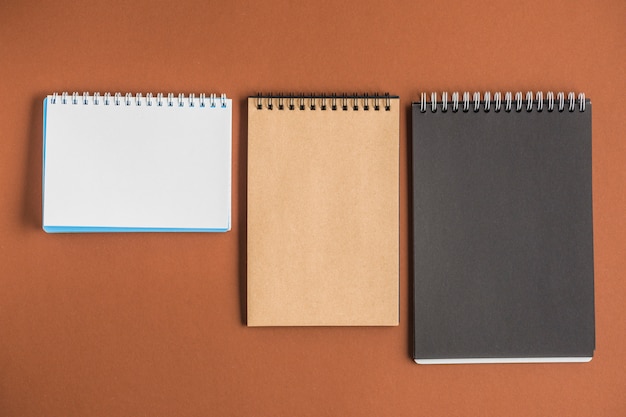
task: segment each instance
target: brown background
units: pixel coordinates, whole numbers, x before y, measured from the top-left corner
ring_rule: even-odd
[[[378,416],[545,416],[626,416],[626,155],[625,124],[626,3],[622,1],[486,2],[265,1],[183,2],[133,1],[89,2],[4,0],[0,6],[0,416],[198,416],[202,415],[311,416],[365,415]],[[410,359],[409,201],[408,197],[407,112],[401,112],[401,189],[400,327],[379,328],[246,328],[242,323],[245,253],[246,96],[259,90],[320,92],[387,91],[400,95],[406,107],[421,91],[583,90],[593,101],[593,164],[597,334],[596,357],[588,364],[417,366]],[[98,234],[46,235],[41,229],[41,141],[43,96],[54,91],[188,92],[225,92],[234,99],[233,230],[226,234]]]

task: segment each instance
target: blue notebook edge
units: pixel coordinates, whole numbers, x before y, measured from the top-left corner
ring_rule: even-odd
[[[44,231],[48,232],[47,228],[45,224],[45,212],[44,208],[45,204],[45,183],[46,161],[46,135],[47,127],[46,129],[47,121],[47,111],[48,97],[46,96],[43,101],[43,140],[42,163],[42,199],[41,203],[42,211],[42,227]]]
[[[123,227],[94,227],[72,226],[43,226],[43,230],[48,233],[88,233],[121,232],[226,232],[230,231],[230,220],[227,228],[145,228]]]

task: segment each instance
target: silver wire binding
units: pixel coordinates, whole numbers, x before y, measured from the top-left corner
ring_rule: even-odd
[[[278,101],[277,110],[294,110],[294,109],[315,111],[320,110],[324,111],[328,109],[335,111],[340,109],[344,111],[352,110],[357,111],[361,110],[366,111],[372,110],[377,111],[381,110],[380,102],[382,97],[384,100],[383,106],[386,111],[390,110],[392,97],[387,92],[382,96],[377,93],[371,95],[366,93],[362,95],[355,93],[350,94],[344,93],[339,96],[335,93],[329,95],[325,94],[312,94],[306,95],[302,93],[296,95],[292,93],[288,94],[279,93],[275,95],[271,93],[265,94],[259,92],[256,96],[252,96],[254,105],[257,110],[267,109],[272,111],[276,108],[274,100]],[[221,98],[225,101],[225,95]],[[287,99],[287,105],[283,104]],[[327,105],[328,101],[330,101],[330,106]]]
[[[501,94],[500,92],[496,92],[495,94],[494,92],[494,111],[496,112],[500,112],[501,106]]]
[[[133,103],[137,106],[142,106],[142,102],[147,106],[154,106],[156,101],[156,106],[161,107],[165,105],[170,107],[174,106],[174,94],[168,93],[166,99],[164,93],[157,93],[156,96],[152,93],[146,93],[145,97],[140,93],[133,94],[116,92],[114,93],[106,92],[102,95],[98,92],[94,92],[91,96],[89,92],[74,92],[70,93],[66,92],[59,93],[55,92],[49,96],[49,104],[96,105],[103,105],[107,106],[112,105],[119,106],[123,104],[130,107]],[[199,107],[206,107],[207,94],[201,93],[198,97],[193,93],[188,96],[187,102],[184,94],[179,94],[177,104],[180,107],[195,107],[199,102]],[[226,94],[220,94],[220,107],[227,108],[227,98]],[[209,101],[210,107],[216,107],[217,95],[211,93]]]
[[[512,107],[512,93],[510,92],[506,92],[505,95],[505,112],[510,112]]]
[[[585,110],[585,94],[583,93],[579,93],[578,99],[579,103],[579,110],[580,112],[584,112]]]
[[[549,91],[546,96],[547,98],[548,103],[547,108],[548,112],[552,112],[554,109],[554,93],[551,91]]]
[[[522,106],[522,93],[520,92],[516,92],[515,96],[516,106],[516,112],[521,112]]]
[[[537,106],[537,110],[538,112],[542,112],[543,110],[543,93],[541,92],[537,92],[536,97]]]
[[[541,112],[545,109],[549,112],[557,111],[562,113],[567,108],[568,112],[578,111],[583,113],[586,109],[586,97],[584,93],[579,93],[577,97],[574,92],[569,92],[566,99],[564,92],[558,92],[555,98],[555,93],[551,91],[546,93],[529,91],[524,94],[519,91],[514,94],[510,92],[504,93],[504,101],[501,92],[490,93],[486,91],[481,99],[481,92],[473,92],[470,99],[470,92],[464,91],[461,98],[459,92],[448,93],[444,91],[441,96],[442,101],[438,101],[438,92],[431,92],[430,96],[425,92],[420,92],[420,98],[417,105],[421,113],[431,112],[435,113],[439,109],[445,113],[450,105],[453,113],[459,110],[460,101],[462,101],[461,108],[462,112],[467,112],[471,109],[475,112],[482,110],[489,113],[493,105],[494,112],[500,112],[504,106],[504,111],[508,113],[514,110],[519,113],[524,109],[528,112],[534,111]]]

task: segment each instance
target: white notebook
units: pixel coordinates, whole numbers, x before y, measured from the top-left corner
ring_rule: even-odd
[[[64,93],[47,96],[44,103],[43,162],[43,229],[47,232],[220,232],[231,230],[231,136],[232,102],[223,95],[140,95]]]

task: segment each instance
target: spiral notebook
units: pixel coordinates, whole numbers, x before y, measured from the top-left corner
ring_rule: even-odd
[[[44,103],[43,164],[43,229],[47,232],[204,232],[229,230],[231,221],[231,122],[232,102],[223,95],[169,95],[93,94],[64,93],[47,96]]]
[[[412,107],[413,133],[412,149],[413,191],[414,357],[417,363],[552,362],[585,362],[592,358],[595,347],[591,133],[591,104],[584,95],[529,94],[469,94],[427,98],[426,93]]]
[[[395,96],[361,95],[298,95],[265,95],[248,98],[247,300],[247,325],[252,326],[311,326],[398,325],[399,312],[399,98]]]

